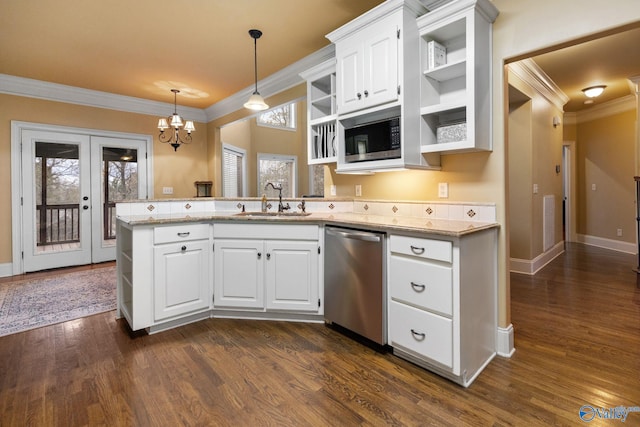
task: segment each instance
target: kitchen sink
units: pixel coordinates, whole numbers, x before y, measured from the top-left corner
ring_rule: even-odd
[[[286,217],[301,217],[310,215],[310,213],[304,212],[266,212],[256,211],[254,212],[243,212],[235,214],[235,216],[259,217],[275,217],[279,216]]]

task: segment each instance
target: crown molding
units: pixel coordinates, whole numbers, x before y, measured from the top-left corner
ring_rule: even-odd
[[[498,10],[492,3],[487,0],[467,0],[445,1],[430,1],[431,7],[423,0],[422,2],[430,11],[418,18],[418,27],[421,29],[428,26],[448,20],[453,16],[464,13],[469,10],[475,9],[488,23],[493,23],[499,14]]]
[[[259,90],[264,99],[304,82],[300,74],[307,70],[335,57],[335,47],[332,43],[323,48],[282,69],[258,82]],[[252,85],[212,105],[204,110],[208,121],[214,120],[244,108],[243,105],[256,88]]]
[[[555,106],[562,111],[564,106],[570,99],[532,59],[529,58],[509,64],[509,69],[517,75],[521,79]]]
[[[636,109],[637,108],[635,95],[629,95],[615,99],[611,101],[594,106],[586,110],[579,111],[576,115],[576,120],[577,124],[608,117],[617,114]]]
[[[87,106],[136,113],[159,116],[170,116],[174,110],[174,103],[165,103],[81,88],[65,85],[3,74],[0,74],[0,93],[12,95]],[[205,122],[206,116],[203,109],[180,106],[181,115],[197,122]]]

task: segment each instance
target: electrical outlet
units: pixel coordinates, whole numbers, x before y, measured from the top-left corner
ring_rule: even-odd
[[[361,197],[362,195],[362,186],[360,185],[355,185],[355,196],[357,197]]]
[[[596,191],[597,187],[595,183],[593,183],[591,187],[592,191]]]
[[[330,188],[330,195],[332,196],[336,196],[337,194],[337,190],[336,185],[331,185]]]
[[[438,183],[438,197],[441,198],[448,198],[448,183]]]
[[[539,188],[538,184],[533,184],[533,194],[538,194]]]
[[[618,237],[622,237],[623,235],[623,230],[620,228],[618,228],[617,231],[617,235]]]
[[[162,192],[162,193],[166,195],[170,195],[173,194],[173,187],[163,187]]]

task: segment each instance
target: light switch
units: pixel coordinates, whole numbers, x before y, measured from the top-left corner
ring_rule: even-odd
[[[534,194],[538,194],[539,189],[538,184],[533,184],[533,192]]]
[[[448,183],[438,183],[438,197],[441,198],[448,198]]]
[[[174,194],[173,193],[173,187],[163,187],[163,194],[168,195]]]
[[[595,183],[593,183],[592,186],[592,191],[596,191],[597,188]]]
[[[355,185],[355,196],[357,197],[361,197],[362,195],[362,186],[360,185]]]

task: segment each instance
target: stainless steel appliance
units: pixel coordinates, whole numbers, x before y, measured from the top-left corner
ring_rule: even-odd
[[[354,332],[380,345],[386,344],[385,317],[386,319],[385,300],[384,233],[378,233],[345,228],[327,226],[325,230],[325,283],[324,287],[325,297],[325,319],[327,323],[335,324]]]
[[[345,143],[345,162],[350,163],[373,160],[393,159],[401,157],[400,117],[394,117],[388,119],[380,120],[359,125],[345,129],[344,133]]]

